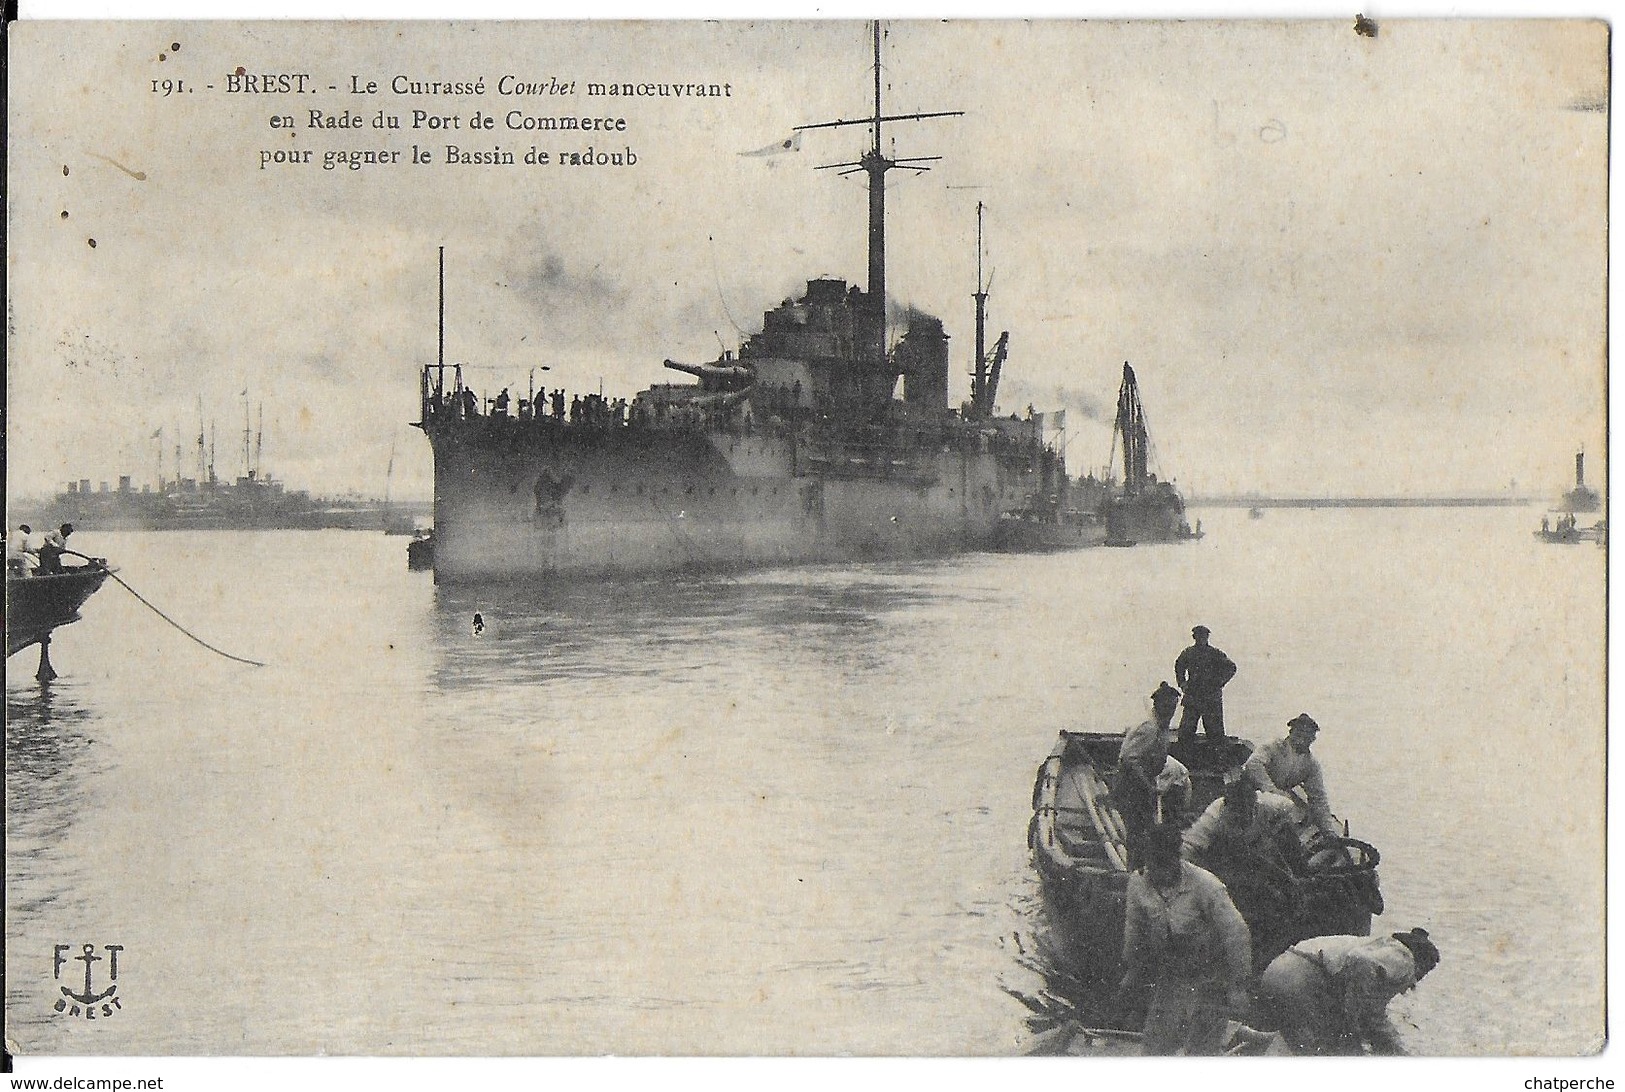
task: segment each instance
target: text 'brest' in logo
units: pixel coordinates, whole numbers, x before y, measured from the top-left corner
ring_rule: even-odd
[[[59,986],[62,997],[55,999],[54,1010],[59,1014],[93,1020],[99,1017],[109,1017],[123,1008],[117,995],[118,953],[124,949],[122,945],[104,945],[101,949],[106,955],[98,955],[96,945],[82,944],[82,955],[70,956],[64,954],[73,950],[74,945],[56,944],[54,952],[54,978],[60,982],[66,978],[77,986],[78,972],[71,964],[83,964],[83,992],[68,985]],[[96,990],[96,981],[104,977],[107,984],[105,989]],[[98,971],[97,964],[107,965]]]

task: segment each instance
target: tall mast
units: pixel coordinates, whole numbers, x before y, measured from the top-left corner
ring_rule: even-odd
[[[245,416],[245,425],[243,437],[244,449],[244,477],[253,478],[253,467],[251,445],[251,420],[250,401],[245,390],[244,394],[245,404],[244,408]]]
[[[977,290],[973,296],[975,303],[975,318],[974,371],[971,403],[977,416],[983,416],[991,407],[985,407],[987,378],[985,336],[985,311],[988,294],[983,278],[983,203],[979,201],[977,205]]]
[[[962,111],[884,115],[882,111],[882,87],[880,57],[881,26],[877,20],[873,25],[874,84],[874,109],[871,117],[796,126],[795,131],[856,125],[871,126],[873,143],[858,161],[823,165],[816,169],[836,169],[843,175],[864,171],[868,177],[868,279],[865,308],[871,324],[867,353],[873,363],[883,362],[885,356],[884,333],[886,306],[885,219],[884,176],[891,168],[899,166],[918,172],[929,170],[923,163],[942,159],[938,156],[888,158],[882,151],[882,127],[884,122],[963,115]]]
[[[874,87],[873,144],[861,161],[868,176],[868,288],[871,310],[879,315],[883,322],[885,306],[885,282],[884,173],[893,165],[882,156],[882,114],[881,103],[882,87],[880,53],[880,28],[878,20],[873,23]]]
[[[254,459],[254,468],[257,474],[261,464],[263,436],[263,401],[258,408],[258,422],[255,440]]]

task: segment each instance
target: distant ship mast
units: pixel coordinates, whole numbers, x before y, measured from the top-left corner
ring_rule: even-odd
[[[977,292],[973,294],[975,305],[975,363],[972,378],[971,415],[979,420],[991,416],[994,408],[1001,367],[1008,350],[1009,331],[1002,332],[991,353],[985,348],[986,304],[990,292],[991,276],[984,282],[982,272],[983,242],[983,202],[977,202]]]
[[[868,174],[868,286],[865,302],[870,323],[865,354],[874,365],[881,366],[885,360],[886,274],[885,249],[885,172],[898,165],[921,173],[930,169],[919,164],[940,160],[942,156],[926,156],[889,158],[882,153],[882,124],[886,122],[962,115],[964,111],[953,111],[884,115],[882,111],[882,89],[880,55],[881,25],[876,21],[873,25],[874,80],[874,111],[871,117],[795,126],[795,131],[861,125],[872,126],[872,145],[858,161],[822,165],[815,169],[837,169],[842,176],[862,170]]]

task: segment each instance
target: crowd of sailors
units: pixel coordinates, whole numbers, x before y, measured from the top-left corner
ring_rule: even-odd
[[[61,561],[64,553],[69,552],[67,543],[74,530],[73,523],[64,523],[54,530],[42,533],[34,531],[26,522],[7,534],[5,544],[7,575],[25,577],[61,574],[65,569]]]
[[[432,390],[426,395],[425,412],[431,419],[448,416],[458,419],[483,418],[521,422],[550,422],[607,431],[612,429],[685,427],[715,431],[751,432],[756,412],[787,421],[803,415],[799,390],[753,387],[747,400],[742,392],[704,394],[689,398],[609,398],[597,393],[570,395],[564,388],[536,390],[532,395],[515,398],[506,387],[493,397],[480,398],[471,388],[459,386],[450,391]]]
[[[1223,794],[1192,821],[1184,821],[1191,785],[1189,769],[1170,750],[1195,758],[1199,723],[1204,729],[1208,754],[1224,747],[1222,689],[1236,673],[1236,665],[1210,642],[1208,628],[1198,626],[1175,668],[1183,692],[1164,681],[1151,696],[1152,717],[1124,733],[1112,796],[1128,836],[1130,874],[1126,894],[1120,997],[1133,1006],[1149,993],[1141,1047],[1146,1054],[1217,1054],[1264,1031],[1276,1031],[1295,1054],[1404,1053],[1386,1008],[1392,999],[1415,986],[1439,961],[1439,951],[1422,928],[1378,936],[1319,936],[1293,943],[1255,974],[1254,950],[1270,944],[1267,910],[1292,892],[1292,879],[1328,862],[1349,860],[1330,808],[1322,769],[1311,749],[1320,727],[1307,713],[1288,720],[1286,735],[1254,751],[1239,770],[1229,770]],[[1316,830],[1306,842],[1297,832],[1300,821]],[[1183,700],[1184,715],[1176,731],[1173,716]],[[1369,895],[1381,909],[1373,878]]]
[[[690,429],[744,436],[762,432],[783,434],[808,421],[837,422],[845,417],[827,393],[804,393],[800,384],[754,384],[739,390],[690,394],[694,387],[663,387],[631,399],[606,397],[599,393],[571,394],[562,388],[538,390],[516,398],[505,386],[496,396],[483,397],[461,382],[449,389],[425,383],[423,409],[426,420],[451,419],[519,423],[538,422],[607,431],[626,429]],[[941,447],[948,436],[941,421],[931,420],[884,426],[891,441],[881,446],[920,449]],[[1057,461],[1055,454],[1019,429],[983,427],[976,438],[982,450],[1019,453],[1035,449],[1049,467]],[[1029,405],[1026,421],[1029,425],[1036,416]],[[1009,421],[1022,424],[1022,418],[1012,416]]]
[[[606,428],[626,426],[631,416],[626,399],[606,399],[601,394],[571,395],[561,387],[550,391],[545,387],[515,401],[506,387],[495,396],[482,399],[471,387],[459,386],[450,391],[435,389],[429,393],[425,409],[430,417],[452,416],[458,418],[490,417],[516,419],[521,421],[548,420]]]

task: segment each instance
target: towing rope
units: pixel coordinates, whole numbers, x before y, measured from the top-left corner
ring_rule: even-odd
[[[63,553],[80,558],[99,569],[128,591],[140,602],[177,630],[201,646],[227,659],[252,666],[265,667],[264,663],[231,654],[209,644],[182,626],[145,598],[105,564],[102,559],[92,558],[72,550],[62,550]]]

